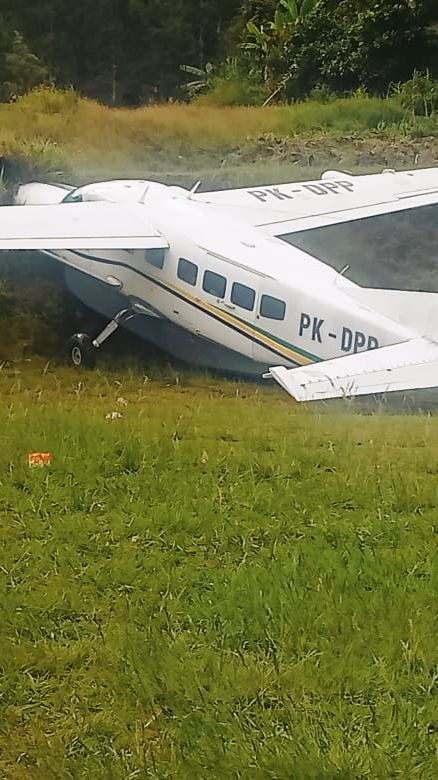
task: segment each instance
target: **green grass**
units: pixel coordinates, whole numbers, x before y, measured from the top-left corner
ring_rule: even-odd
[[[77,373],[35,362],[23,369],[0,370],[0,479],[1,485],[0,776],[8,780],[35,778],[276,778],[435,778],[438,742],[437,589],[438,421],[435,417],[365,416],[334,408],[298,407],[277,389],[162,372],[148,381],[140,374]],[[25,459],[30,450],[51,450],[54,464],[46,469],[29,470]],[[124,415],[113,422],[104,417],[114,409]]]
[[[2,780],[178,778],[285,778],[435,778],[438,746],[437,564],[438,424],[437,418],[353,414],[350,406],[298,407],[275,387],[223,382],[170,369],[148,370],[152,382],[139,373],[78,373],[36,360],[0,367],[0,540],[0,776]],[[274,135],[251,141],[223,167],[207,167],[236,141],[246,121],[289,116],[286,109],[231,115],[216,109],[202,118],[213,126],[219,116],[236,138],[215,149],[199,139],[201,115],[188,106],[155,108],[155,131],[148,112],[119,112],[73,101],[61,111],[11,105],[11,136],[35,167],[75,162],[75,179],[90,177],[102,121],[109,122],[102,143],[122,151],[101,156],[107,175],[142,175],[150,152],[160,178],[188,182],[205,166],[210,183],[297,179],[297,165],[289,159],[289,142],[280,148]],[[51,270],[33,257],[2,255],[0,362],[34,353],[57,354],[71,315]],[[313,107],[296,107],[293,132],[302,133],[302,161],[319,150],[305,137]],[[42,470],[28,470],[27,452],[52,450],[53,466]],[[340,133],[340,110],[325,110],[326,133]],[[178,143],[171,135],[173,120],[181,131]],[[117,409],[123,417],[110,422],[105,415]],[[133,131],[124,148],[119,133]],[[87,111],[97,124],[86,125]]]

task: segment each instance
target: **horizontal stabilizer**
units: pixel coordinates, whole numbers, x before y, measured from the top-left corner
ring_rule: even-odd
[[[128,205],[103,202],[86,202],[86,203],[31,206],[8,206],[0,207],[0,249],[24,250],[99,249],[137,249],[168,248],[168,243],[158,231],[148,222],[143,205],[137,204]]]
[[[289,394],[299,401],[306,401],[408,390],[438,386],[438,343],[421,338],[416,338],[402,343],[362,353],[321,362],[300,368],[288,369],[280,366],[271,368],[269,373]]]

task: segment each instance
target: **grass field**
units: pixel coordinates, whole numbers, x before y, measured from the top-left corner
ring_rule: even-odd
[[[438,722],[437,586],[438,480],[438,419],[430,416],[359,415],[336,407],[298,407],[276,388],[221,381],[162,369],[152,374],[80,373],[35,361],[0,370],[1,591],[0,654],[0,776],[6,780],[61,778],[249,778],[412,778],[431,780],[437,776]],[[27,452],[51,450],[54,464],[44,470],[27,468]],[[115,410],[123,416],[113,421],[104,418]]]
[[[387,778],[436,779],[438,760],[438,552],[438,418],[432,415],[400,416],[343,405],[298,407],[276,387],[217,380],[168,367],[77,373],[28,354],[57,354],[73,315],[52,272],[32,258],[1,256],[0,317],[0,713],[0,780],[181,778],[265,780]],[[436,159],[437,140],[411,140],[423,132],[393,103],[354,98],[352,103],[260,109],[202,109],[198,106],[163,106],[123,112],[49,91],[0,108],[0,153],[16,164],[16,181],[45,171],[77,182],[100,176],[145,176],[189,184],[194,176],[225,185],[315,177],[317,167],[346,166],[353,146],[359,165],[375,169],[399,159],[404,168]],[[54,463],[45,469],[28,469],[29,451],[52,451]]]

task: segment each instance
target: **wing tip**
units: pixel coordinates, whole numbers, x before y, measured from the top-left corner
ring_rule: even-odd
[[[304,385],[293,378],[294,369],[288,369],[283,366],[277,366],[269,368],[269,375],[290,395],[298,402],[302,402],[308,400],[308,394]]]

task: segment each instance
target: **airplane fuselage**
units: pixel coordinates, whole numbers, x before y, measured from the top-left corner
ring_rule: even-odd
[[[147,339],[149,330],[155,334],[170,323],[191,338],[190,362],[208,364],[208,345],[214,346],[212,364],[217,367],[217,346],[222,347],[225,356],[221,367],[236,371],[241,364],[246,372],[260,373],[261,368],[280,364],[289,367],[303,365],[396,343],[410,338],[413,332],[403,324],[354,299],[354,284],[314,257],[235,218],[219,213],[207,203],[191,198],[185,190],[142,181],[132,196],[139,200],[141,187],[147,188],[143,201],[145,216],[168,241],[168,250],[51,250],[49,254],[62,260],[70,269],[71,288],[90,305],[111,317],[106,301],[115,294],[144,307],[143,332]],[[167,338],[166,348],[180,356],[180,341],[176,338],[172,346]],[[74,200],[70,203],[59,203],[59,209],[75,208]],[[110,195],[117,202],[117,190]],[[77,283],[78,273],[83,283]]]

